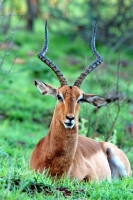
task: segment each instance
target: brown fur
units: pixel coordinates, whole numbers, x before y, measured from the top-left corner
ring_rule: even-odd
[[[94,98],[94,104],[92,97],[96,95],[89,95],[83,93],[78,87],[74,86],[73,87],[65,86],[59,88],[55,90],[50,86],[45,84],[42,90],[42,83],[37,81],[37,86],[42,93],[47,93],[57,98],[57,94],[61,94],[63,98],[64,98],[62,102],[57,102],[51,123],[48,134],[38,142],[31,155],[30,160],[30,169],[38,171],[42,173],[44,169],[49,169],[49,174],[53,176],[57,176],[59,178],[65,173],[67,176],[74,177],[81,181],[84,180],[102,180],[107,178],[110,179],[111,177],[115,178],[114,171],[115,170],[119,173],[123,165],[126,172],[126,175],[131,176],[131,171],[130,164],[124,152],[119,149],[114,145],[110,143],[106,142],[97,142],[89,138],[82,136],[78,135],[78,119],[79,105],[76,100],[81,96],[85,95],[85,101],[98,106],[98,101],[96,96],[96,101]],[[66,116],[76,117],[74,118],[75,124],[73,128],[65,128],[63,123],[66,120]],[[121,167],[115,168],[114,161],[117,162],[116,164]],[[102,99],[102,103],[107,100]],[[115,158],[115,160],[112,159]]]

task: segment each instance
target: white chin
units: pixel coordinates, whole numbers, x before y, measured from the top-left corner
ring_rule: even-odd
[[[64,123],[64,127],[68,129],[72,129],[74,126],[74,125],[73,123],[70,127],[70,124],[68,127],[68,125]]]

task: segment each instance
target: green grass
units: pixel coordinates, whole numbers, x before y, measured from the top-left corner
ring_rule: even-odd
[[[51,97],[41,95],[34,86],[34,80],[38,79],[57,87],[59,84],[57,79],[53,72],[40,61],[36,56],[42,47],[44,39],[44,30],[43,23],[38,21],[34,33],[29,33],[24,30],[17,30],[14,39],[14,44],[7,54],[0,69],[0,80],[3,80],[0,85],[0,175],[0,199],[6,199],[10,200],[15,199],[66,199],[64,198],[73,199],[133,199],[133,178],[126,178],[122,180],[97,182],[88,183],[67,179],[64,177],[60,180],[56,180],[52,181],[51,177],[46,176],[46,174],[36,174],[29,170],[28,163],[31,152],[36,144],[47,132],[56,101]],[[122,101],[120,101],[120,112],[111,135],[109,139],[124,150],[130,161],[133,170],[133,138],[130,133],[126,128],[128,125],[133,123],[133,119],[131,114],[132,110],[132,93],[133,89],[132,74],[132,66],[131,57],[124,52],[117,54],[103,46],[98,48],[105,60],[105,64],[90,74],[83,83],[82,88],[86,93],[94,93],[105,96],[116,89],[117,82],[119,82],[119,92],[122,96]],[[78,76],[81,71],[93,61],[93,57],[89,47],[78,37],[73,40],[68,36],[63,37],[51,31],[49,38],[50,39],[49,46],[48,57],[58,65],[71,85]],[[80,114],[80,122],[83,122],[80,126],[80,134],[84,134],[97,140],[104,140],[107,136],[111,126],[117,114],[118,106],[117,102],[113,102],[107,107],[102,108],[97,111],[90,105],[83,105]],[[119,76],[117,76],[118,66],[123,60],[129,61],[127,67],[121,66],[119,70]],[[23,60],[23,64],[16,63],[12,64],[16,55]],[[6,42],[11,41],[12,34],[9,32]],[[2,59],[7,49],[2,49],[0,53]],[[4,41],[4,35],[0,35],[1,42]],[[6,73],[11,70],[6,77]]]
[[[71,180],[64,177],[59,180],[54,180],[46,174],[37,174],[28,170],[27,162],[24,157],[13,159],[9,158],[8,156],[3,154],[1,161],[2,166],[0,174],[0,200],[7,199],[27,199],[25,200],[34,199],[67,199],[65,198],[72,199],[109,199],[113,200],[118,199],[133,199],[133,178],[125,178],[122,180],[117,180],[110,182],[106,180],[102,182],[91,182],[90,184],[83,182],[79,182],[75,179]]]
[[[28,170],[27,162],[24,157],[13,159],[3,154],[1,161],[2,165],[0,175],[0,200],[7,199],[27,199],[25,200],[34,199],[66,199],[64,198],[73,199],[109,199],[113,200],[118,199],[133,199],[133,178],[125,178],[122,180],[116,180],[110,182],[106,180],[102,182],[92,182],[89,184],[85,182],[79,182],[75,179],[71,180],[67,178],[63,177],[59,180],[52,180],[52,178],[46,175],[48,173],[42,174],[37,174]]]

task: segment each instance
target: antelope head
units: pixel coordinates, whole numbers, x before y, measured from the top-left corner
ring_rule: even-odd
[[[48,49],[48,33],[47,22],[46,20],[45,29],[45,42],[44,46],[42,50],[38,55],[38,58],[51,68],[54,72],[58,78],[60,83],[60,87],[59,88],[55,88],[52,86],[45,83],[39,81],[35,81],[36,86],[43,95],[44,95],[48,94],[53,96],[57,99],[57,103],[55,108],[54,117],[58,122],[58,123],[63,125],[66,129],[71,129],[77,126],[74,124],[78,125],[78,114],[79,108],[81,103],[86,102],[98,107],[101,107],[105,105],[110,102],[110,100],[99,96],[94,94],[87,94],[83,92],[80,88],[81,85],[86,76],[94,69],[102,63],[102,58],[98,53],[95,46],[96,28],[96,24],[93,31],[93,33],[91,42],[91,46],[92,52],[96,60],[89,66],[83,71],[74,83],[73,86],[68,86],[67,80],[65,78],[62,73],[56,65],[47,58],[46,59],[45,55]]]

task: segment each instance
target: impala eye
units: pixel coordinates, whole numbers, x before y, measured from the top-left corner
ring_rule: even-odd
[[[78,100],[77,103],[84,103],[85,101],[86,100],[82,98]]]
[[[58,102],[59,101],[63,101],[63,98],[59,95],[57,95]]]

